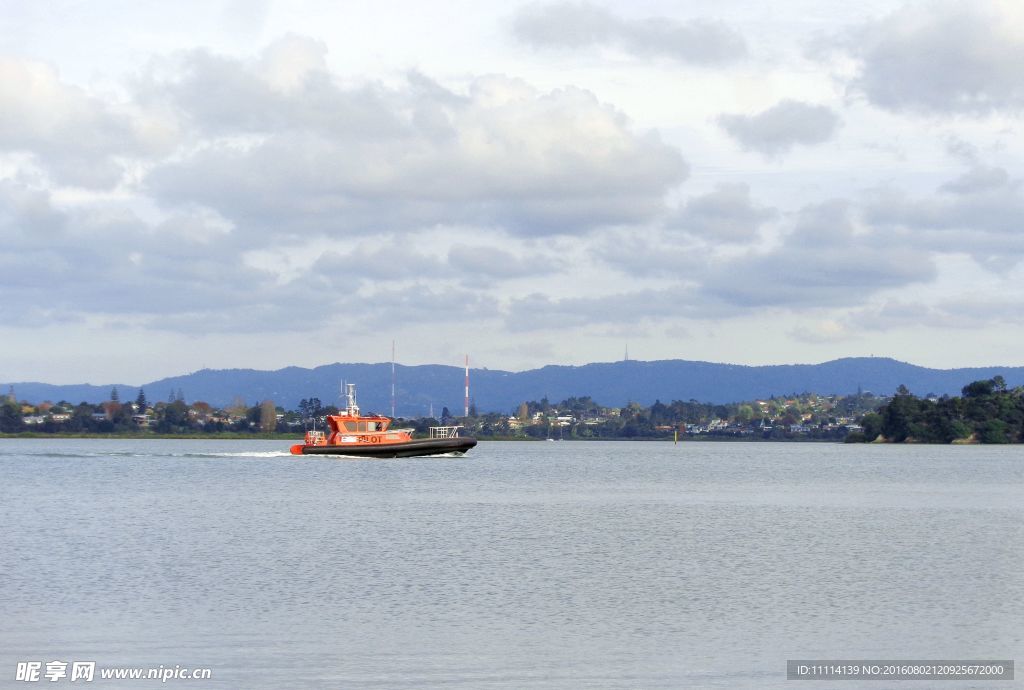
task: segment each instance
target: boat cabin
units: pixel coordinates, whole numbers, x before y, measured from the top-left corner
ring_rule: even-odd
[[[368,433],[383,432],[387,430],[390,423],[390,419],[382,417],[378,418],[351,418],[346,415],[332,415],[327,417],[327,421],[332,433]]]

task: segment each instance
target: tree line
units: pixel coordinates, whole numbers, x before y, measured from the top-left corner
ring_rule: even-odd
[[[936,443],[973,442],[989,444],[1018,443],[1024,441],[1024,387],[1009,389],[1003,377],[997,376],[990,379],[975,381],[962,388],[961,396],[950,396],[917,398],[904,386],[900,386],[896,394],[875,412],[867,414],[860,421],[864,432],[850,435],[849,441],[872,441]]]
[[[285,431],[290,431],[290,423],[301,425],[296,412],[289,413],[268,400],[250,406],[239,398],[227,409],[219,409],[201,401],[186,403],[182,390],[172,391],[165,402],[151,403],[142,388],[133,401],[122,401],[118,390],[113,388],[109,400],[95,404],[84,402],[74,404],[63,400],[56,403],[46,402],[35,405],[18,401],[11,395],[0,397],[0,433],[36,432],[46,434],[132,434],[143,432],[162,434],[207,434],[227,432],[240,433],[270,433],[278,430],[280,418]]]
[[[455,417],[444,407],[440,418],[398,419],[394,425],[412,427],[424,434],[430,426],[457,424],[465,426],[467,433],[483,438],[552,438],[579,439],[672,437],[675,433],[706,434],[710,436],[783,439],[801,438],[843,440],[850,442],[1009,443],[1024,442],[1024,388],[1009,389],[1001,376],[969,383],[958,397],[915,396],[902,385],[891,398],[859,392],[848,396],[821,396],[809,393],[722,405],[680,400],[643,406],[632,402],[621,408],[604,407],[588,396],[571,397],[554,404],[547,399],[524,402],[510,414],[494,413],[478,414],[474,403],[468,417]],[[166,402],[150,403],[141,389],[133,402],[122,402],[115,388],[108,401],[99,404],[58,402],[30,405],[8,396],[0,398],[0,433],[91,433],[136,434],[297,433],[323,423],[326,415],[338,413],[338,407],[323,405],[318,398],[302,399],[295,410],[286,410],[267,400],[249,406],[241,399],[224,409],[216,409],[204,402],[186,403],[182,391],[172,391]]]

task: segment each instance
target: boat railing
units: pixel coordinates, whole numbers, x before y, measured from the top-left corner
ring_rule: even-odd
[[[305,433],[305,445],[315,446],[320,445],[326,445],[326,437],[325,432],[321,431],[312,430]]]
[[[463,427],[459,426],[438,426],[429,428],[429,437],[432,439],[449,439],[458,437],[458,430]]]

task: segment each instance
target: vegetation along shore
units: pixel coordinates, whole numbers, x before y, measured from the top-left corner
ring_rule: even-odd
[[[546,399],[524,402],[508,413],[479,413],[472,404],[468,416],[454,416],[444,407],[438,417],[400,418],[398,423],[425,432],[430,425],[461,424],[476,438],[498,440],[653,439],[819,441],[922,443],[1018,443],[1024,441],[1024,387],[1008,388],[1001,375],[964,385],[961,396],[914,395],[902,385],[892,397],[862,392],[846,396],[805,393],[725,404],[677,401],[642,406],[633,402],[621,408],[605,407],[587,396],[569,398],[554,404]],[[18,400],[12,390],[0,400],[0,434],[28,437],[89,437],[291,439],[308,428],[323,424],[323,417],[338,410],[316,398],[303,399],[295,410],[285,410],[268,399],[251,405],[240,399],[226,408],[216,408],[202,401],[187,402],[182,391],[173,392],[167,400],[151,404],[142,388],[131,401],[122,400],[117,387],[111,390],[109,400],[99,404]]]

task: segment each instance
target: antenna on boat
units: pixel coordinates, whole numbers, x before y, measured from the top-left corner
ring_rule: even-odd
[[[395,412],[395,340],[392,341],[391,366],[391,417],[394,418],[396,413]]]
[[[359,416],[359,409],[356,402],[356,384],[350,383],[345,384],[346,409],[350,417],[351,416]]]
[[[467,353],[465,356],[465,394],[464,413],[464,417],[469,417],[469,411],[469,357]]]

